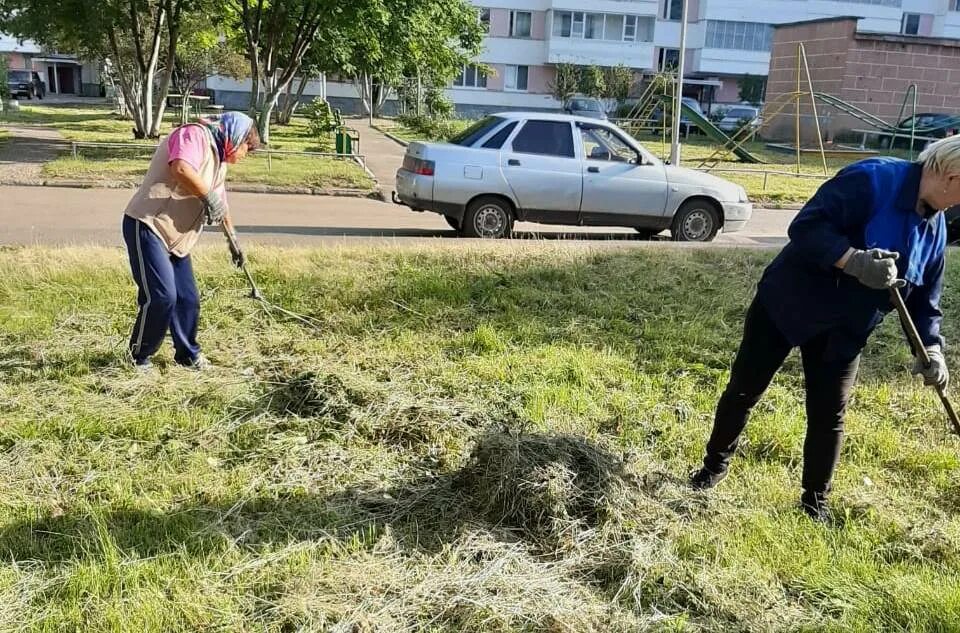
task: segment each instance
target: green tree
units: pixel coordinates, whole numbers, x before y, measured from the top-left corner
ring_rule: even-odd
[[[577,92],[580,85],[580,67],[573,64],[561,63],[556,65],[555,70],[555,76],[549,85],[549,87],[554,98],[563,103]]]
[[[174,85],[180,94],[187,95],[208,78],[215,75],[223,75],[238,79],[242,79],[248,76],[249,72],[246,59],[224,38],[216,28],[209,24],[198,20],[189,20],[184,24],[176,54],[176,67],[173,78]]]
[[[6,57],[0,54],[0,100],[6,100],[10,98],[9,87],[7,83],[8,79],[8,63]]]
[[[228,0],[227,6],[230,10],[230,22],[243,45],[250,69],[252,85],[250,108],[255,115],[259,132],[264,143],[268,145],[270,138],[270,120],[282,94],[287,91],[289,84],[300,71],[306,56],[316,39],[322,25],[334,28],[348,28],[358,16],[358,3],[333,0]]]
[[[619,65],[605,69],[605,85],[606,89],[604,97],[623,101],[629,97],[634,83],[634,74],[631,69],[623,65]]]
[[[739,88],[738,98],[742,101],[755,104],[760,104],[763,100],[766,84],[766,79],[761,76],[746,75],[738,78],[738,90]]]
[[[595,65],[582,67],[580,75],[579,92],[592,97],[601,98],[605,96],[607,89],[605,75],[603,69]]]
[[[402,84],[406,78],[414,78],[421,86],[442,87],[449,85],[465,64],[470,63],[480,53],[484,29],[478,19],[478,9],[465,0],[361,0],[363,7],[351,36],[353,44],[348,64],[353,70],[353,75],[365,109],[369,114],[376,115],[392,90]]]
[[[104,59],[108,61],[134,123],[134,134],[136,138],[158,137],[173,72],[177,46],[183,21],[196,15],[198,0],[0,0],[0,30],[20,38],[31,39],[50,48],[72,51],[84,57]]]

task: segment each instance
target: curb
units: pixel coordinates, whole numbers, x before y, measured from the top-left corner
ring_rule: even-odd
[[[378,126],[371,126],[372,128],[403,147],[409,147],[409,142],[402,139],[394,135],[389,132]]]
[[[303,195],[355,198],[366,198],[387,201],[387,196],[380,187],[370,190],[301,187],[292,186],[288,187],[263,185],[239,184],[228,184],[227,190],[240,193]],[[49,180],[0,180],[0,186],[19,186],[42,187],[88,189],[133,189],[139,187],[141,183],[134,181],[96,181],[82,180],[53,179]]]

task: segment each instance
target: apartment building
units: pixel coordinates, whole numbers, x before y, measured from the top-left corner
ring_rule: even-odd
[[[644,74],[677,64],[682,0],[594,0],[588,4],[573,0],[475,0],[489,33],[479,60],[495,72],[487,78],[468,65],[448,92],[461,112],[474,114],[503,108],[554,109],[561,106],[551,95],[556,63],[610,66],[622,64]],[[687,94],[698,97],[706,105],[738,102],[740,78],[746,75],[767,76],[774,25],[837,16],[859,16],[860,30],[908,35],[960,38],[960,0],[689,0],[686,79]]]

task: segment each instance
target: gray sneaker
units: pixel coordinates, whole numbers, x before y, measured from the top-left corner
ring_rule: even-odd
[[[150,359],[146,359],[141,361],[133,360],[130,362],[132,367],[136,373],[144,375],[153,373],[156,369]]]
[[[214,369],[214,365],[202,354],[199,355],[183,366],[189,369],[200,372],[207,371]]]

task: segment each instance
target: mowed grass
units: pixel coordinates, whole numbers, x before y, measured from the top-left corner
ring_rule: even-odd
[[[154,145],[155,141],[133,139],[131,122],[119,119],[106,107],[23,106],[19,112],[10,113],[10,122],[56,128],[69,141],[129,144],[130,148],[99,148],[81,147],[75,159],[69,152],[43,166],[44,177],[74,180],[107,180],[138,183],[146,173],[153,150],[136,145]],[[352,161],[310,156],[275,156],[269,163],[265,156],[255,154],[228,171],[228,181],[250,184],[372,190],[376,184],[359,165]],[[297,117],[289,126],[273,126],[271,148],[279,150],[320,152],[329,151],[308,134],[306,121]],[[179,111],[167,111],[160,135],[168,134],[179,121]]]
[[[960,625],[960,451],[932,394],[909,379],[903,334],[890,318],[870,343],[848,419],[848,436],[835,486],[836,528],[811,524],[796,510],[804,423],[799,359],[791,358],[751,421],[731,475],[714,494],[692,493],[682,482],[697,462],[741,332],[742,318],[769,251],[508,243],[398,248],[250,249],[251,268],[268,298],[318,321],[316,331],[267,312],[252,300],[221,249],[200,251],[194,259],[204,307],[200,338],[218,369],[200,376],[174,367],[166,343],[155,376],[138,376],[122,365],[135,297],[124,254],[115,249],[0,249],[0,606],[0,631],[615,631],[955,631]],[[947,337],[955,338],[960,265],[949,266],[945,304]]]

